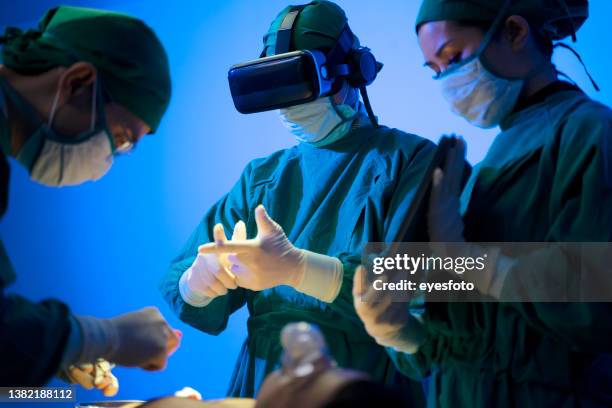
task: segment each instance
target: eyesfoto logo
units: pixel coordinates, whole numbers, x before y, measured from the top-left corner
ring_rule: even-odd
[[[462,274],[467,271],[482,271],[486,267],[485,262],[488,254],[478,257],[452,257],[426,256],[422,253],[419,257],[414,257],[407,254],[398,254],[393,257],[375,257],[372,262],[372,267],[373,273],[379,275],[386,271],[401,270],[414,274],[418,271],[453,271],[458,274]]]

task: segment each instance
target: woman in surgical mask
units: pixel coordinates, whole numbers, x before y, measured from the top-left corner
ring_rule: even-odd
[[[466,155],[463,142],[450,152],[446,168],[435,171],[428,220],[431,241],[464,242],[466,250],[476,249],[479,242],[612,242],[612,110],[590,99],[576,85],[560,80],[551,59],[553,42],[575,34],[588,15],[587,1],[499,0],[423,0],[416,27],[422,52],[452,111],[478,127],[501,127],[484,160],[475,168],[461,196],[457,179],[462,173],[454,165]],[[556,281],[570,280],[580,272],[568,254],[554,247],[519,257],[500,254],[484,274],[464,274],[463,279],[474,284],[480,293],[494,301],[485,303],[425,303],[421,319],[403,319],[421,325],[409,333],[385,319],[391,313],[363,306],[358,311],[370,333],[393,332],[414,346],[410,353],[390,352],[399,368],[414,379],[431,373],[428,401],[430,406],[474,407],[539,406],[546,407],[611,406],[612,400],[611,352],[612,342],[611,303],[537,303],[519,295],[532,292],[550,300],[547,290],[554,289]],[[494,302],[510,298],[523,301]]]
[[[9,165],[6,157],[11,157],[27,169],[33,181],[49,186],[72,186],[99,179],[108,171],[115,156],[130,151],[144,135],[155,131],[166,109],[170,95],[170,80],[165,51],[154,33],[143,22],[129,16],[106,11],[73,7],[58,7],[47,12],[40,22],[39,29],[26,31],[10,27],[0,38],[2,49],[2,64],[0,68],[0,216],[6,211],[8,199]],[[178,338],[156,308],[149,308],[108,319],[72,315],[66,305],[56,300],[34,303],[16,295],[5,295],[4,291],[16,278],[2,244],[0,244],[0,385],[42,386],[56,374],[90,388],[96,386],[109,396],[117,392],[118,383],[107,360],[126,366],[138,366],[148,369],[160,369],[165,366],[168,355],[178,344]]]

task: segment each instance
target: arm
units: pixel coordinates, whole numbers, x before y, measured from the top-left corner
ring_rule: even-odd
[[[52,300],[34,303],[20,296],[2,294],[0,298],[0,368],[0,386],[40,386],[45,384],[59,371],[63,354],[70,332],[70,314],[67,306],[60,302]]]
[[[565,125],[561,134],[556,171],[551,193],[551,226],[546,240],[550,242],[612,242],[612,130],[612,120],[606,108],[607,116],[583,113]],[[609,340],[612,336],[612,325],[610,325],[611,303],[593,303],[513,303],[507,305],[519,311],[532,326],[565,342],[574,348],[592,352],[612,350]],[[573,282],[579,273],[571,253],[554,247],[547,252],[539,251],[533,255],[518,259],[516,265],[508,273],[502,287],[502,297],[507,293],[520,290],[524,287],[538,285],[534,280],[533,269],[540,264],[536,275],[539,281],[546,279],[547,274],[556,274],[556,282]],[[601,262],[594,261],[592,269],[586,269],[586,279],[592,279],[605,272]],[[609,288],[609,276],[598,276]],[[609,254],[603,254],[602,259],[609,259]]]
[[[179,288],[179,282],[184,273],[188,270],[195,261],[198,251],[198,246],[213,241],[213,229],[215,224],[220,223],[224,226],[225,230],[231,231],[236,223],[240,220],[248,221],[249,214],[249,189],[252,164],[249,164],[234,187],[206,213],[203,219],[191,236],[181,252],[172,262],[166,274],[161,281],[159,287],[165,299],[181,320],[194,327],[211,334],[218,334],[225,329],[230,314],[242,307],[246,301],[246,290],[242,288],[230,290],[227,295],[216,297],[209,303],[203,302],[199,307],[193,306],[186,302],[181,295]]]

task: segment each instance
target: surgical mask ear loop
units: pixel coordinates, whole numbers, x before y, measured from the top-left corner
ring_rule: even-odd
[[[94,131],[96,119],[97,109],[97,78],[93,81],[92,97],[90,123],[90,131]],[[59,100],[60,90],[59,84],[53,100],[51,108],[47,125],[48,128],[51,129],[57,110],[57,105]]]
[[[91,116],[90,131],[93,131],[95,127],[96,116],[97,112],[97,77],[93,81],[92,97],[91,112]]]
[[[47,124],[48,129],[52,129],[52,126],[55,115],[56,114],[57,106],[59,99],[60,91],[59,82],[58,85],[52,104]]]
[[[477,50],[472,55],[461,62],[446,70],[439,75],[434,77],[434,79],[439,80],[458,70],[467,63],[481,56],[490,43],[500,26],[513,0],[506,0],[502,6],[499,12],[483,38]]]

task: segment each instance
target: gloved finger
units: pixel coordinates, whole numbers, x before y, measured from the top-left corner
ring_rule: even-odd
[[[119,387],[119,383],[117,377],[115,376],[111,373],[109,373],[110,379],[111,380],[109,384],[102,390],[104,396],[108,397],[112,397],[116,395],[118,393]]]
[[[258,235],[263,234],[268,234],[283,230],[282,229],[279,224],[274,221],[268,214],[264,206],[260,205],[255,208],[255,218],[258,231]]]
[[[465,162],[466,144],[462,138],[458,138],[454,147],[450,149],[446,160],[444,173],[446,180],[445,182],[447,191],[445,192],[452,197],[457,197],[460,192],[461,184]]]
[[[241,240],[246,240],[247,238],[246,224],[241,220],[235,224],[232,236],[232,241]]]
[[[213,299],[219,296],[220,295],[209,286],[211,285],[208,285],[200,289],[202,292],[204,296],[211,298],[213,298]]]
[[[105,373],[98,381],[95,385],[96,388],[102,390],[108,386],[112,383],[111,373]]]
[[[167,349],[167,355],[169,356],[173,354],[180,346],[181,341],[183,336],[181,331],[176,329],[170,329],[169,336],[168,334]]]
[[[244,265],[238,262],[239,263],[233,263],[231,267],[232,272],[236,278],[236,283],[237,281],[238,286],[242,286],[240,282],[244,282],[244,280],[249,274],[249,268]]]
[[[97,389],[101,389],[108,385],[108,374],[111,370],[111,366],[109,362],[103,359],[98,359],[95,364],[93,373],[94,379],[94,383]]]
[[[249,275],[251,270],[248,263],[250,258],[242,253],[241,255],[235,254],[230,254],[229,259],[231,263],[231,267],[230,269],[236,278],[236,282],[240,287],[240,281],[244,279],[245,275]]]
[[[233,265],[235,265],[248,266],[253,259],[254,259],[254,255],[253,255],[249,253],[233,253],[228,255],[228,261]]]
[[[442,186],[444,175],[443,171],[439,168],[436,168],[433,173],[432,178],[432,186],[430,196],[428,216],[434,216],[438,210],[439,205],[440,206],[442,198]]]
[[[94,379],[92,374],[88,373],[76,366],[70,366],[67,371],[66,374],[69,379],[73,383],[78,384],[84,388],[89,390],[94,388]]]
[[[365,301],[368,306],[368,311],[378,316],[381,315],[388,309],[392,302],[391,296],[380,291],[375,290],[374,288],[370,288],[364,295]]]
[[[94,372],[94,364],[88,363],[86,364],[84,364],[77,366],[78,368],[79,369],[86,373],[90,374]]]
[[[352,293],[355,300],[361,297],[365,291],[367,287],[365,280],[366,278],[366,271],[364,267],[360,265],[356,269],[354,275],[353,282],[353,286]]]
[[[217,223],[213,228],[213,238],[215,242],[215,244],[218,244],[226,242],[227,240],[223,225],[219,223]]]
[[[387,293],[384,291],[375,289],[373,284],[364,280],[363,282],[366,286],[361,296],[361,301],[367,303],[371,306],[376,303],[380,302],[383,298],[387,296]],[[377,278],[377,280],[385,284],[388,280],[387,276],[384,275]]]
[[[232,264],[228,261],[227,266],[225,266],[217,273],[216,278],[222,283],[225,288],[230,289],[236,289],[237,287],[236,279],[235,275],[231,272],[231,268]]]
[[[147,371],[159,371],[163,370],[167,366],[167,362],[168,356],[166,355],[161,355],[149,362],[141,366],[141,368]]]
[[[260,242],[256,238],[251,240],[245,240],[231,241],[223,243],[209,243],[199,246],[198,250],[199,254],[214,254],[237,253],[250,253],[259,248]]]
[[[199,291],[200,291],[206,296],[215,298],[213,297],[219,296],[215,291],[211,290],[211,285],[216,279],[213,272],[207,268],[203,268],[201,273],[196,276],[196,280],[194,281]]]
[[[165,327],[167,335],[167,347],[165,353],[161,353],[146,363],[140,366],[143,369],[147,371],[159,371],[165,369],[169,355],[179,346],[176,343],[180,342],[178,331],[171,329],[169,325],[166,324]],[[182,336],[182,333],[179,335]]]
[[[216,277],[215,277],[214,281],[211,282],[209,288],[219,296],[223,296],[227,294],[227,289],[223,283]]]

